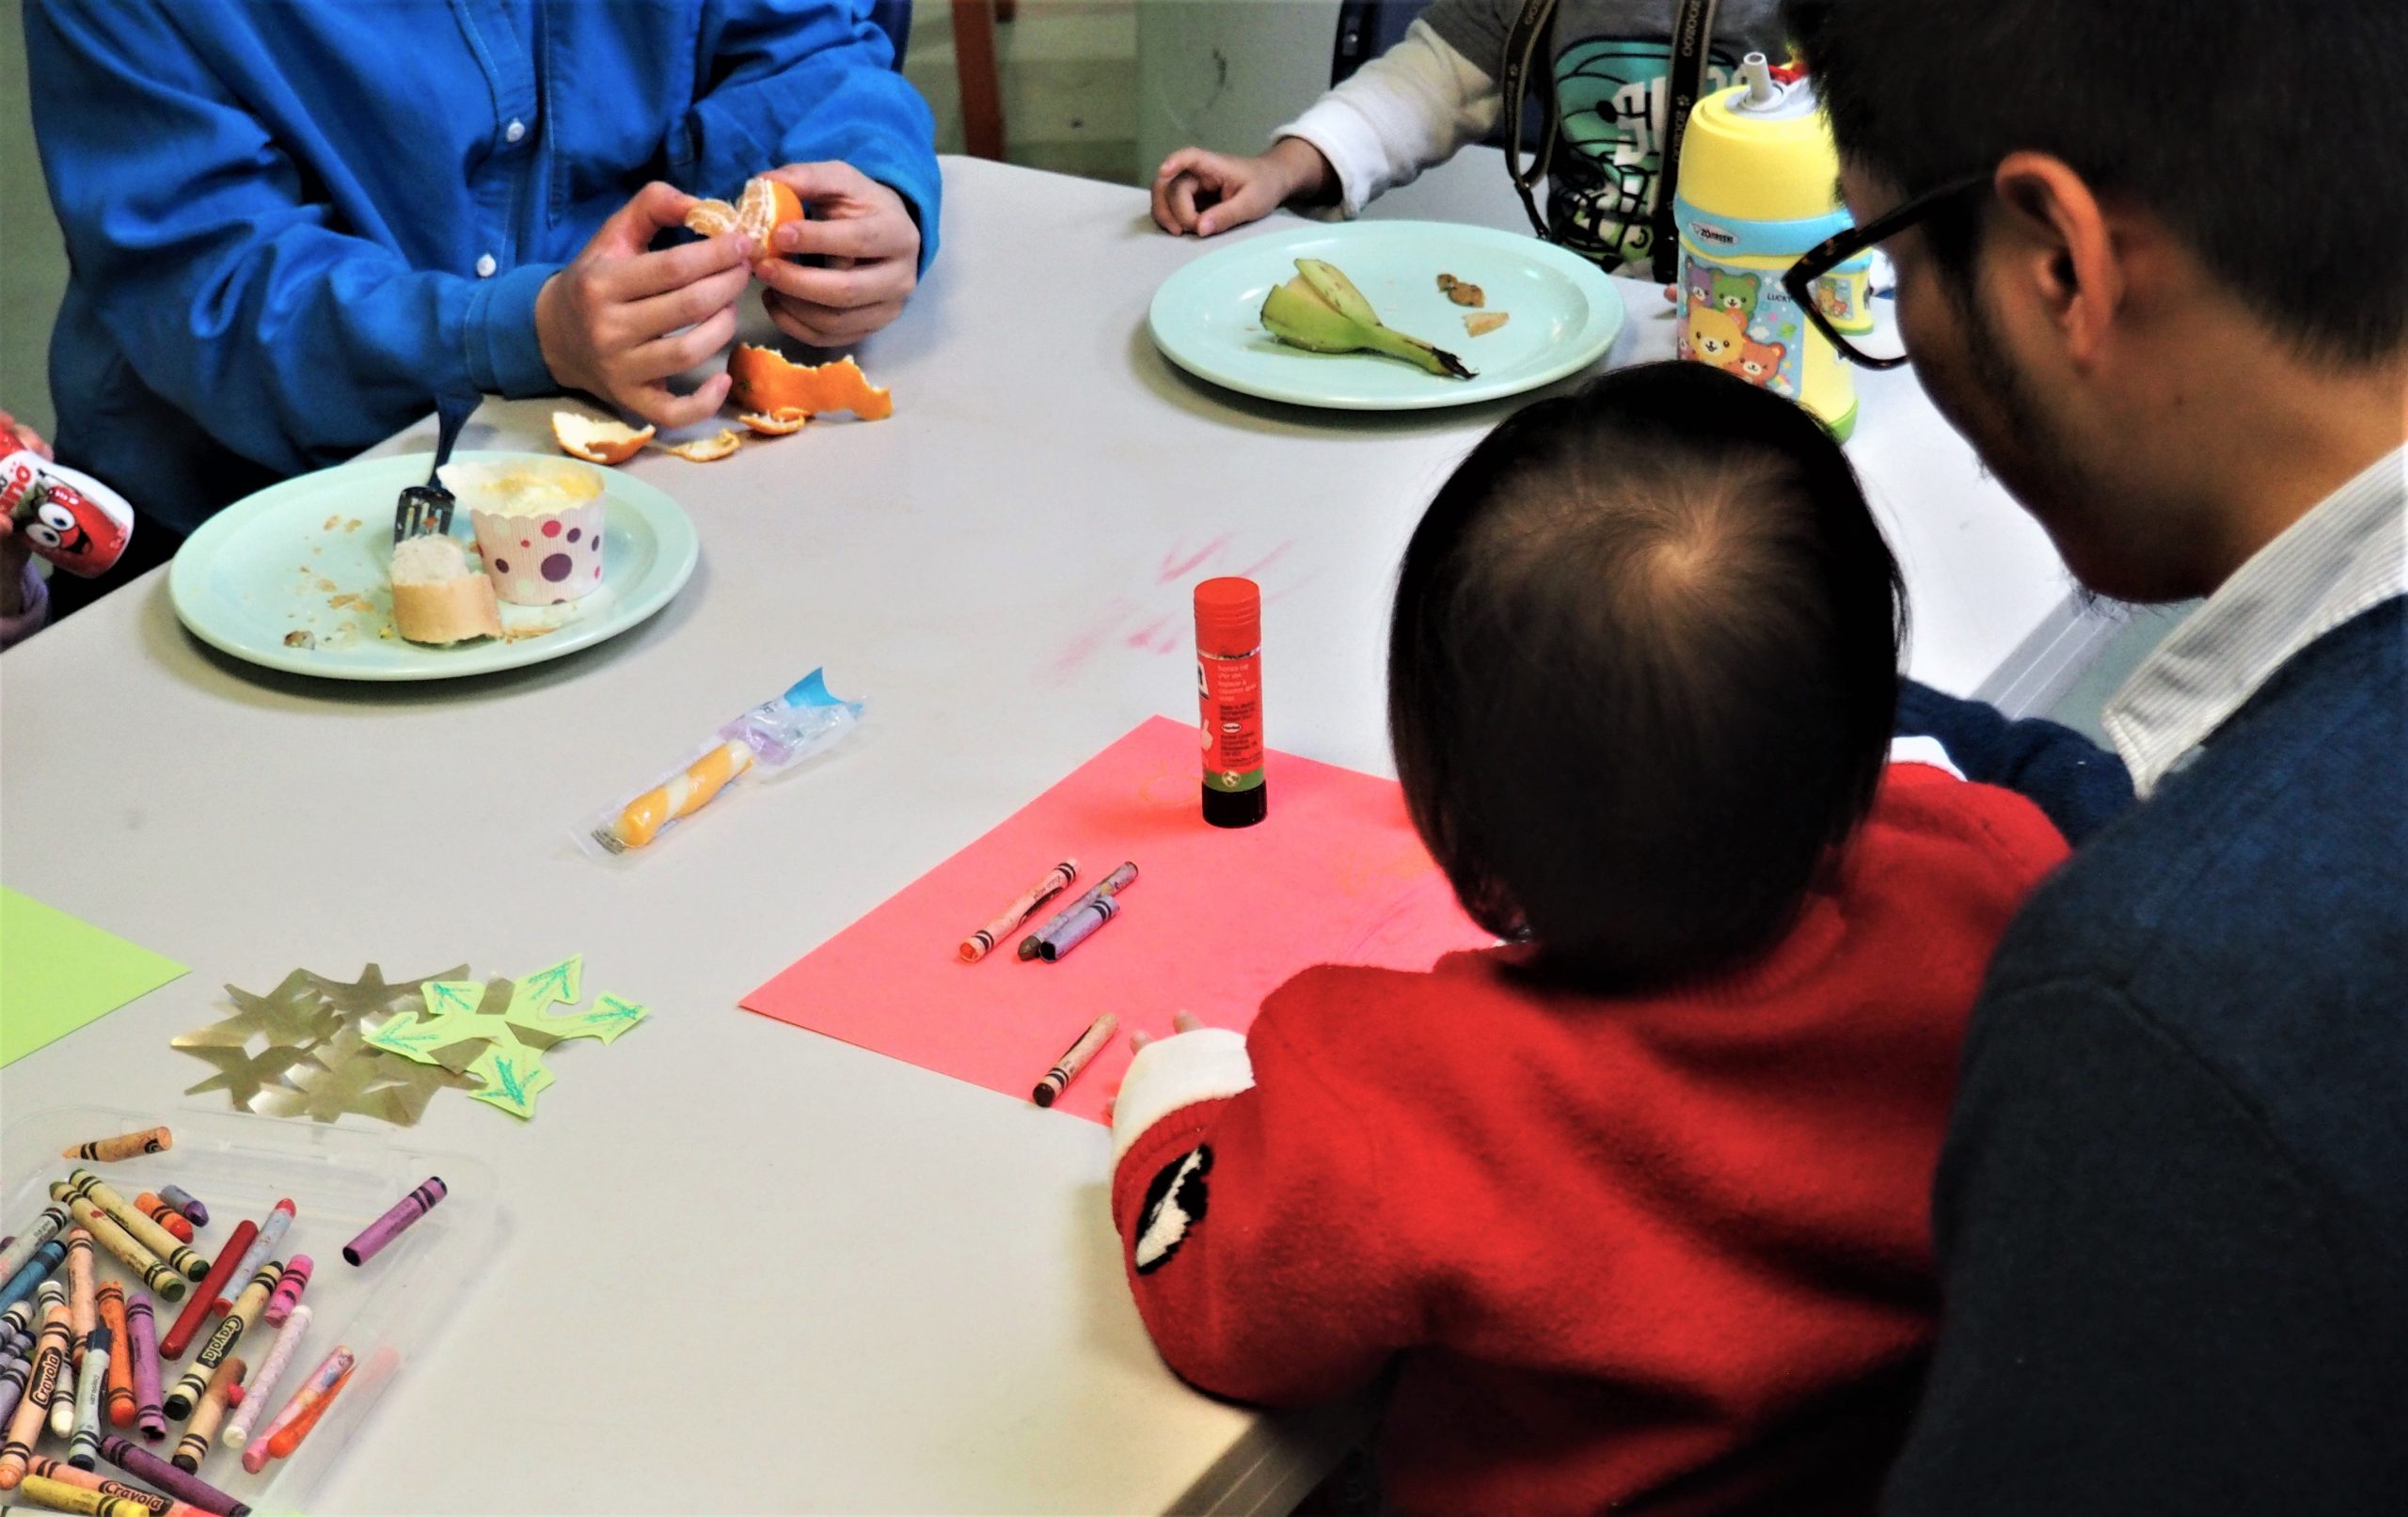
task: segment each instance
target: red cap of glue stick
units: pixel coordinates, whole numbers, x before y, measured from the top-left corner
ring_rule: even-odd
[[[1198,652],[1212,656],[1240,658],[1255,653],[1260,647],[1261,602],[1259,587],[1249,578],[1224,576],[1200,582],[1194,593]]]

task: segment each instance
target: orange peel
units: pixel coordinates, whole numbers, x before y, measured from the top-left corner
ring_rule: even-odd
[[[766,252],[775,229],[788,221],[802,219],[803,207],[793,190],[768,176],[757,176],[748,181],[736,204],[717,199],[699,200],[683,218],[686,228],[706,237],[740,231],[751,237],[756,247]]]
[[[742,410],[770,416],[792,410],[812,417],[847,409],[866,421],[890,418],[894,410],[891,391],[872,386],[851,356],[816,366],[796,365],[776,349],[739,343],[730,356],[728,370],[732,382],[729,398]]]
[[[614,466],[635,456],[655,436],[656,429],[649,425],[639,430],[615,420],[602,419],[569,411],[555,411],[552,415],[552,431],[555,444],[563,453],[594,464]]]
[[[810,419],[810,414],[799,407],[788,406],[770,413],[743,413],[737,419],[759,435],[788,435],[802,430]]]
[[[697,439],[674,445],[661,445],[662,450],[673,453],[690,462],[705,463],[719,461],[734,454],[740,446],[741,439],[734,430],[723,429],[713,437]]]

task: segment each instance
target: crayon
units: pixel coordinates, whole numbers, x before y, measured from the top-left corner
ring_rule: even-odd
[[[0,1440],[0,1490],[14,1489],[22,1479],[48,1417],[52,1400],[57,1393],[71,1339],[66,1310],[52,1306],[43,1320],[31,1376],[8,1426],[5,1440]]]
[[[98,1445],[102,1432],[102,1389],[114,1345],[113,1334],[106,1326],[96,1327],[86,1348],[85,1359],[79,1374],[74,1400],[75,1423],[69,1445],[69,1463],[80,1468],[90,1469],[96,1465]]]
[[[79,1169],[71,1172],[67,1182],[68,1195],[83,1194],[150,1252],[194,1281],[201,1279],[209,1269],[206,1259],[134,1208],[125,1198],[90,1172]],[[53,1198],[59,1198],[59,1186],[52,1186]]]
[[[1001,940],[1024,924],[1038,908],[1063,892],[1077,877],[1076,861],[1065,860],[1051,870],[1006,908],[993,920],[965,939],[959,946],[958,956],[963,963],[975,963],[985,956]]]
[[[294,1254],[287,1263],[283,1274],[263,1313],[262,1320],[271,1325],[281,1324],[300,1300],[312,1272],[313,1262],[309,1255]]]
[[[109,1331],[115,1349],[108,1361],[104,1392],[107,1418],[112,1427],[124,1428],[132,1425],[136,1409],[132,1378],[133,1356],[128,1315],[123,1289],[115,1280],[104,1281],[98,1288],[98,1309],[102,1323]]]
[[[173,1184],[161,1185],[157,1193],[169,1205],[179,1209],[195,1227],[206,1226],[209,1222],[209,1213],[206,1207],[181,1187]]]
[[[109,1162],[168,1150],[172,1147],[173,1138],[169,1128],[163,1126],[149,1130],[69,1146],[61,1150],[61,1157],[71,1160]]]
[[[1019,959],[1024,961],[1039,957],[1048,942],[1084,910],[1100,899],[1116,895],[1137,878],[1138,871],[1133,861],[1125,861],[1097,885],[1058,911],[1036,931],[1022,940],[1017,951]]]
[[[112,1217],[102,1212],[88,1198],[79,1195],[70,1201],[71,1213],[83,1229],[167,1301],[180,1300],[185,1288],[182,1278],[132,1236]]]
[[[28,1474],[22,1481],[19,1493],[44,1511],[75,1514],[79,1517],[150,1517],[150,1509],[139,1503],[37,1474]]]
[[[214,1371],[254,1322],[281,1274],[280,1266],[272,1260],[262,1265],[236,1298],[228,1316],[220,1321],[196,1355],[192,1366],[185,1370],[166,1395],[164,1405],[167,1416],[180,1421],[190,1415],[195,1404],[203,1394]]]
[[[149,1297],[136,1293],[127,1306],[129,1350],[135,1403],[135,1424],[142,1436],[150,1441],[163,1440],[166,1428],[162,1402],[161,1372],[157,1351],[155,1319]]]
[[[181,1211],[170,1206],[157,1193],[148,1191],[137,1193],[134,1203],[136,1209],[151,1219],[181,1242],[191,1243],[194,1238],[193,1226]]]
[[[348,1369],[325,1390],[325,1394],[283,1429],[271,1434],[268,1440],[268,1453],[275,1459],[288,1458],[296,1451],[353,1377],[354,1371]]]
[[[68,1234],[67,1270],[69,1278],[71,1321],[75,1336],[74,1360],[80,1367],[87,1344],[98,1323],[97,1288],[92,1234],[84,1228],[75,1226]]]
[[[188,1473],[197,1473],[212,1447],[225,1414],[230,1393],[246,1370],[246,1361],[238,1356],[229,1356],[218,1365],[171,1458],[171,1462]]]
[[[255,1474],[263,1468],[274,1451],[274,1440],[326,1398],[332,1388],[350,1374],[356,1358],[347,1347],[338,1346],[318,1367],[257,1438],[246,1449],[241,1460],[245,1471]]]
[[[198,1509],[167,1496],[143,1490],[37,1454],[30,1462],[29,1472],[49,1479],[133,1502],[142,1510],[162,1517],[207,1517]]]
[[[65,1259],[66,1244],[53,1238],[36,1249],[4,1288],[0,1288],[0,1307],[10,1306],[33,1294],[36,1288]]]
[[[223,1445],[230,1449],[246,1449],[252,1430],[265,1414],[269,1398],[290,1364],[309,1326],[314,1308],[305,1304],[290,1312],[269,1354],[245,1388],[236,1411],[224,1430]]]
[[[162,1358],[171,1361],[179,1358],[205,1319],[217,1291],[230,1274],[257,1233],[257,1225],[246,1219],[237,1225],[199,1288],[158,1346]]]
[[[123,1438],[115,1435],[103,1439],[101,1449],[102,1458],[159,1491],[218,1517],[248,1517],[251,1509],[190,1473],[182,1471]]]
[[[5,1427],[11,1418],[14,1410],[23,1395],[32,1371],[31,1363],[20,1356],[0,1357],[0,1427]]]
[[[246,1281],[273,1253],[293,1219],[295,1209],[293,1202],[288,1198],[278,1201],[262,1223],[250,1247],[246,1249],[232,1273],[221,1284],[213,1309],[221,1313],[230,1310],[231,1294],[235,1282]]]
[[[1117,1029],[1117,1016],[1106,1012],[1095,1020],[1056,1062],[1033,1091],[1032,1098],[1039,1107],[1050,1107],[1093,1056],[1110,1042]]]
[[[357,1268],[390,1243],[394,1238],[440,1202],[449,1192],[440,1177],[432,1177],[404,1197],[341,1249],[345,1261]]]
[[[1101,894],[1088,902],[1055,934],[1040,943],[1040,956],[1045,962],[1052,963],[1068,954],[1119,913],[1121,909],[1116,895]]]
[[[62,1233],[70,1222],[65,1206],[55,1203],[45,1209],[24,1233],[16,1236],[9,1244],[0,1250],[0,1280],[11,1280],[40,1248]]]

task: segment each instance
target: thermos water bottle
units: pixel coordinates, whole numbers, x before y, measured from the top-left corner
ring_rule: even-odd
[[[1675,216],[1680,237],[1679,347],[1680,357],[1712,363],[1800,403],[1842,440],[1853,431],[1857,405],[1850,371],[1842,357],[1786,296],[1781,277],[1797,259],[1852,223],[1836,198],[1837,155],[1810,82],[1784,83],[1774,77],[1763,54],[1750,54],[1741,65],[1745,83],[1700,100],[1689,121],[1680,160]],[[1817,303],[1844,333],[1869,330],[1869,252],[1839,267],[1814,286]]]

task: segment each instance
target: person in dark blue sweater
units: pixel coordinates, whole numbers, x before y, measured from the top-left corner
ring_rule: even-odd
[[[1788,0],[1787,12],[1823,93],[1861,233],[1895,259],[1899,328],[1924,385],[2094,590],[2132,600],[2207,597],[2114,699],[2103,720],[2115,751],[1915,685],[1901,692],[1902,728],[1939,738],[1968,776],[2024,790],[2078,843],[2076,856],[2031,899],[1997,952],[1974,1016],[1934,1198],[1944,1315],[1922,1405],[1884,1503],[1895,1514],[2408,1513],[2408,8],[2392,0]]]

